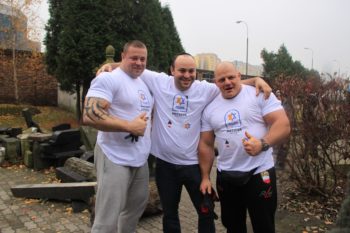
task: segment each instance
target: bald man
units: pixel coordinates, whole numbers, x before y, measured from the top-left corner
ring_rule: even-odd
[[[287,138],[290,132],[289,120],[279,100],[272,93],[269,99],[265,99],[261,93],[256,99],[254,95],[256,89],[242,84],[240,74],[231,62],[222,62],[215,68],[215,82],[221,93],[204,109],[202,117],[202,126],[199,145],[199,161],[202,178],[200,189],[202,193],[211,193],[212,185],[209,177],[214,158],[214,140],[218,146],[217,169],[217,179],[216,183],[221,205],[221,215],[222,221],[228,232],[236,232],[243,233],[247,232],[246,223],[246,214],[248,210],[255,233],[275,233],[274,217],[277,205],[276,177],[271,147]]]
[[[146,84],[154,97],[154,108],[151,137],[152,139],[151,152],[156,158],[156,172],[155,177],[158,190],[163,211],[163,233],[180,233],[181,229],[178,209],[181,198],[182,189],[185,187],[198,214],[198,233],[215,233],[214,215],[201,211],[200,207],[203,197],[199,189],[201,180],[198,158],[198,145],[201,126],[200,118],[203,110],[214,98],[220,94],[219,90],[214,84],[203,81],[196,80],[196,65],[194,57],[186,52],[175,56],[171,66],[171,76],[164,73],[154,72],[146,69],[140,77]],[[267,96],[270,92],[270,88],[261,78],[254,78],[244,81],[248,84],[257,85],[256,92],[259,92],[259,87],[263,88]],[[256,93],[254,92],[251,97],[256,99]],[[109,69],[106,66],[101,68],[103,70]]]

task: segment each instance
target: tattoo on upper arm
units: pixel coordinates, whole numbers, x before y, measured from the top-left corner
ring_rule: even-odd
[[[100,120],[104,120],[111,116],[110,115],[107,111],[106,111],[108,107],[108,103],[104,100],[100,98],[92,97],[88,97],[86,103],[84,107],[84,115],[85,115],[90,119],[93,121]]]

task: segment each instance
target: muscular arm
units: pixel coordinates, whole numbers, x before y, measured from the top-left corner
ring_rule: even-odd
[[[264,117],[265,122],[270,126],[268,133],[263,137],[268,144],[270,145],[274,145],[280,143],[286,139],[289,135],[291,130],[290,127],[290,123],[286,113],[285,110],[279,110],[274,112],[270,113],[265,116]]]
[[[241,80],[242,83],[248,85],[256,87],[256,95],[259,95],[260,91],[264,93],[264,95],[265,99],[269,98],[270,95],[272,91],[271,87],[261,78],[259,77],[253,77],[255,78],[244,79],[246,80]],[[100,74],[102,72],[110,72],[120,66],[120,62],[116,62],[118,63],[109,63],[105,64],[96,72],[96,76]]]
[[[271,146],[275,145],[285,140],[289,136],[290,132],[290,124],[287,116],[284,110],[282,109],[277,111],[270,113],[264,116],[264,120],[267,124],[269,126],[269,130],[267,134],[262,138]],[[246,133],[247,139],[243,140],[243,144],[245,149],[247,153],[253,156],[257,155],[261,152],[262,148],[262,144],[261,143],[260,138],[256,138],[251,135],[247,132]]]
[[[108,110],[111,104],[106,100],[101,98],[93,97],[87,97],[84,104],[83,119],[83,124],[89,125],[99,130],[109,132],[129,132],[136,136],[143,136],[144,132],[147,125],[147,120],[146,113],[143,113],[131,121],[124,120],[116,117],[109,114]]]
[[[102,72],[110,72],[115,69],[119,67],[120,66],[120,62],[117,62],[113,63],[107,63],[105,64],[97,70],[96,75],[97,76]]]
[[[204,132],[201,132],[198,150],[199,154],[199,164],[201,172],[202,180],[200,187],[201,191],[204,195],[207,191],[210,195],[211,191],[210,173],[213,165],[214,157],[214,143],[215,139],[213,131],[208,131]]]
[[[265,99],[269,98],[270,95],[272,91],[271,87],[261,78],[259,77],[255,77],[253,78],[252,78],[241,80],[242,83],[248,85],[257,87],[256,88],[256,95],[258,95],[260,91],[264,93],[264,95]]]

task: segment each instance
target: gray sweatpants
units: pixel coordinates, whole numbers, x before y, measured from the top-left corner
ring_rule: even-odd
[[[140,217],[143,213],[148,201],[149,193],[148,187],[149,179],[149,172],[147,163],[141,167],[132,167],[117,165],[109,160],[102,151],[100,147],[96,144],[94,154],[95,164],[97,172],[97,190],[95,206],[95,218],[91,232],[94,233],[132,233],[136,231],[136,227]]]

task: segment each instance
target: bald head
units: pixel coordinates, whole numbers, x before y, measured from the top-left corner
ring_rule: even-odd
[[[183,91],[187,90],[190,88],[196,77],[196,65],[195,60],[192,55],[185,53],[176,56],[171,67],[171,72],[174,77],[175,86],[180,90]]]
[[[215,77],[216,78],[219,73],[220,76],[220,73],[227,71],[238,72],[235,66],[232,62],[225,61],[220,63],[216,66],[214,73]]]
[[[221,92],[223,97],[227,99],[233,98],[234,97],[240,92],[241,88],[241,76],[239,72],[236,68],[233,63],[229,62],[220,62],[216,67],[215,72],[214,70],[215,80],[215,84],[217,85]]]

